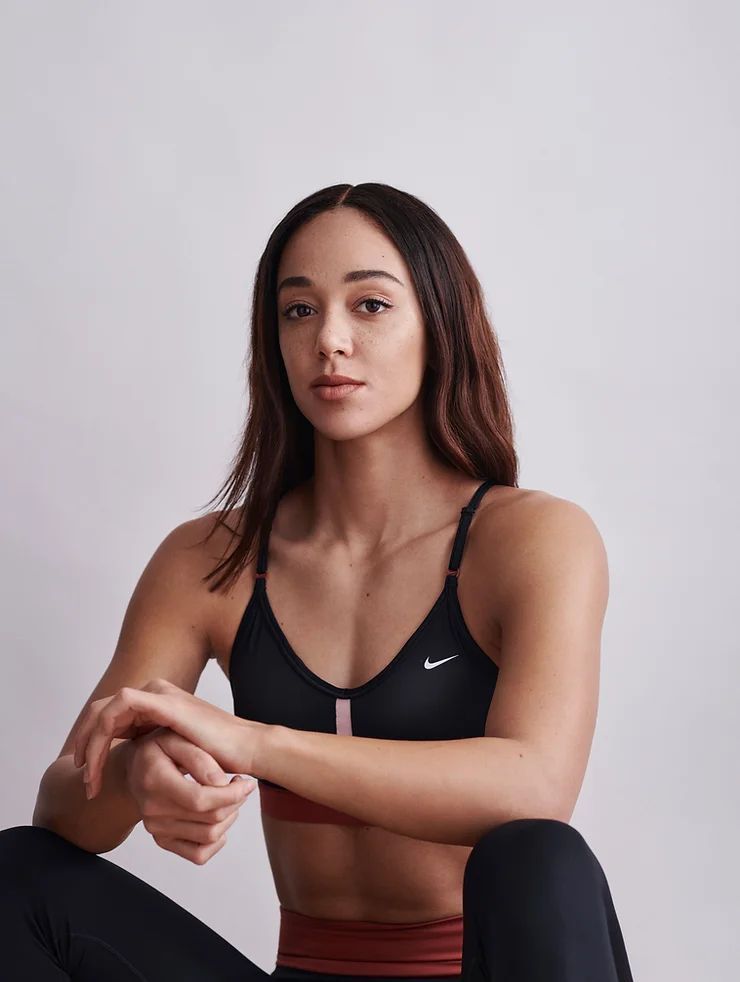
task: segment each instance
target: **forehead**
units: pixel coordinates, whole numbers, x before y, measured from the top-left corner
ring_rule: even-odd
[[[341,282],[347,270],[377,268],[388,270],[404,283],[409,282],[409,274],[402,256],[386,233],[364,214],[353,208],[344,207],[332,212],[325,212],[317,216],[296,231],[285,245],[278,267],[278,283],[286,276],[307,276],[319,284],[328,285]]]

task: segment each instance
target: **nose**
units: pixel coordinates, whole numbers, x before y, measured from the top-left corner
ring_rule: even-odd
[[[333,316],[326,316],[317,332],[315,342],[315,353],[329,358],[334,354],[338,353],[348,355],[352,353],[353,347],[351,335],[347,326],[342,324],[340,318]]]

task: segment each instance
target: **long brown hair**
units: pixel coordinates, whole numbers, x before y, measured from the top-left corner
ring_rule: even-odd
[[[518,460],[513,441],[513,425],[499,345],[486,311],[481,285],[460,243],[439,215],[417,197],[383,183],[334,184],[315,192],[294,205],[272,232],[259,262],[254,281],[251,320],[251,345],[247,359],[249,406],[240,444],[220,489],[203,507],[209,510],[216,501],[225,502],[204,542],[222,525],[238,540],[234,550],[203,578],[207,581],[222,572],[209,591],[233,582],[262,545],[281,495],[313,476],[314,461],[313,426],[300,412],[293,398],[279,347],[276,292],[278,266],[285,245],[295,231],[320,213],[349,206],[367,215],[393,242],[409,268],[427,330],[429,357],[422,384],[423,414],[430,439],[442,459],[470,477],[518,487]],[[228,524],[229,513],[238,507],[244,494],[238,531]]]

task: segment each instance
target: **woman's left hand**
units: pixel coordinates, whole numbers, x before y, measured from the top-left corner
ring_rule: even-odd
[[[80,725],[74,744],[74,763],[79,767],[84,764],[89,798],[95,797],[102,784],[102,774],[113,738],[134,738],[161,726],[173,730],[211,754],[226,772],[252,774],[256,753],[256,745],[264,728],[263,724],[236,716],[219,708],[166,680],[157,677],[141,688],[125,687],[112,696],[93,701],[88,707]]]

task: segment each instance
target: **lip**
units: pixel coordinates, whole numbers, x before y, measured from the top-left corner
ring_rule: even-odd
[[[311,383],[311,387],[335,386],[344,385],[351,385],[355,386],[365,384],[358,380],[345,375],[335,373],[333,374],[322,374],[313,379]]]
[[[323,401],[336,401],[341,400],[360,390],[364,385],[364,383],[350,383],[346,384],[332,384],[316,385],[312,386],[312,391],[317,397]]]

